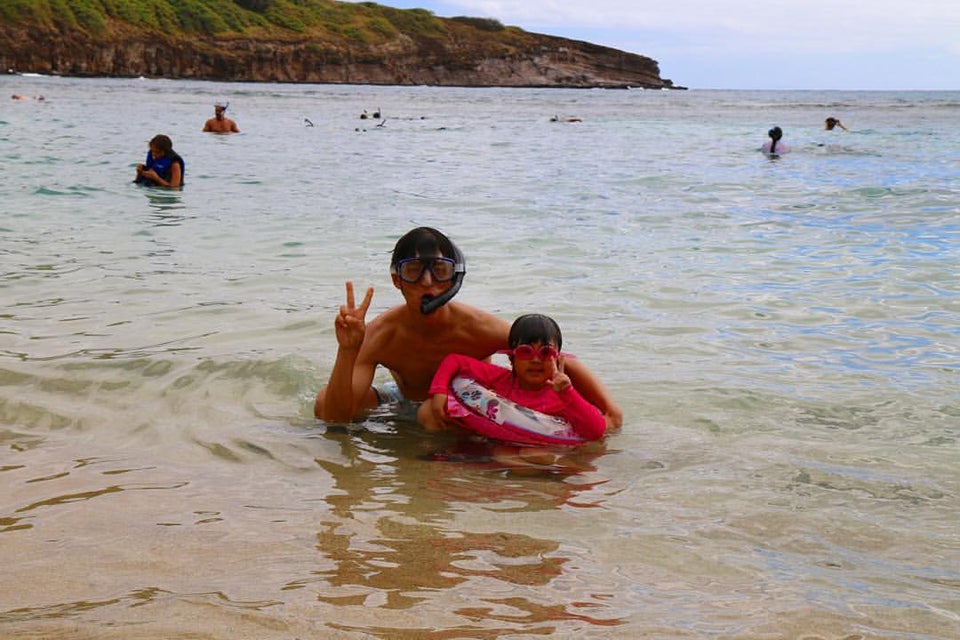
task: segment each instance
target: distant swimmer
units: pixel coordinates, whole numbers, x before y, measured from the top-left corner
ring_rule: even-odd
[[[783,135],[782,129],[778,126],[775,126],[768,131],[768,136],[771,140],[764,142],[761,149],[765,153],[769,155],[778,155],[789,152],[789,146],[781,142]]]
[[[381,110],[379,106],[376,111],[371,116],[375,119],[380,119],[381,117]]]
[[[564,122],[571,123],[582,122],[582,119],[578,117],[569,117],[562,119],[557,115],[550,118],[550,122],[559,122],[563,121]]]
[[[230,104],[217,102],[214,106],[215,112],[215,116],[207,120],[203,128],[203,132],[226,133],[238,133],[239,129],[233,120],[225,116],[225,112]]]
[[[827,117],[824,122],[824,130],[830,132],[836,133],[825,133],[823,138],[816,143],[818,147],[822,147],[827,151],[836,152],[845,150],[842,146],[835,143],[838,139],[835,137],[839,131],[848,131],[847,127],[841,122],[839,118],[831,117]]]
[[[831,131],[838,127],[844,131],[848,131],[847,127],[837,118],[832,117],[828,117],[825,121],[825,130]]]
[[[18,94],[14,94],[10,97],[14,100],[20,101],[29,100],[35,100],[42,101],[46,99],[41,95],[37,96],[27,96]]]

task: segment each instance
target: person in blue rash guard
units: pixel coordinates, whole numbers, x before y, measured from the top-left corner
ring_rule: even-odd
[[[184,182],[185,164],[182,158],[174,151],[171,139],[167,135],[158,134],[149,141],[149,149],[145,162],[137,165],[135,183],[172,188],[181,188]]]

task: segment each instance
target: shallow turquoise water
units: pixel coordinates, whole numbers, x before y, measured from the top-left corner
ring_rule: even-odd
[[[135,80],[82,80],[0,77],[5,94],[45,95],[45,101],[0,101],[0,300],[0,560],[9,568],[0,584],[0,634],[166,637],[202,630],[211,637],[429,637],[434,628],[450,637],[951,638],[960,635],[958,384],[960,331],[960,146],[958,93],[485,90],[230,84]],[[573,457],[579,473],[527,475],[495,463],[453,464],[424,459],[449,443],[388,412],[351,429],[329,429],[311,417],[312,396],[326,378],[336,352],[332,324],[347,278],[377,287],[371,314],[398,303],[387,276],[388,254],[399,234],[421,223],[445,230],[466,253],[470,272],[459,298],[508,318],[534,310],[554,315],[564,329],[565,344],[604,380],[625,411],[624,431]],[[167,132],[187,162],[186,189],[172,194],[129,183],[151,136]],[[225,138],[199,132],[215,101],[226,99],[243,133]],[[773,124],[783,127],[792,152],[772,161],[756,151]],[[827,115],[839,115],[852,131],[828,139],[819,125]],[[380,107],[387,119],[381,127],[357,114]],[[582,117],[580,123],[551,123],[553,115]]]

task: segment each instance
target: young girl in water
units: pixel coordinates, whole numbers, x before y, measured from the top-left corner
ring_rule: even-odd
[[[159,134],[150,139],[149,148],[145,163],[137,164],[135,182],[139,184],[172,188],[179,188],[183,186],[185,164],[182,158],[174,151],[171,139],[167,135]]]
[[[785,153],[789,151],[789,147],[784,143],[780,142],[784,133],[779,126],[775,126],[768,131],[769,140],[762,144],[762,151],[768,155],[777,155]]]
[[[517,318],[511,327],[508,342],[510,349],[503,352],[510,356],[511,369],[458,354],[451,354],[445,357],[436,372],[429,389],[430,397],[418,409],[418,420],[427,430],[439,430],[456,423],[448,412],[448,397],[451,380],[458,375],[465,375],[491,391],[520,405],[542,413],[565,418],[584,440],[595,440],[600,438],[606,430],[606,422],[599,409],[585,400],[573,387],[569,378],[563,371],[565,354],[561,354],[562,338],[559,326],[552,318],[539,314],[528,314]]]

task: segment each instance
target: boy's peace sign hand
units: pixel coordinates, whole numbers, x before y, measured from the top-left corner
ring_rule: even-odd
[[[365,315],[371,303],[374,291],[373,287],[369,287],[360,306],[356,308],[353,284],[351,281],[346,281],[346,304],[340,306],[340,311],[335,321],[335,330],[338,343],[342,348],[358,349],[363,341],[365,333]]]
[[[558,355],[556,372],[551,380],[552,386],[555,392],[560,392],[570,387],[572,383],[568,375],[564,373],[564,366],[565,362],[563,354]]]

